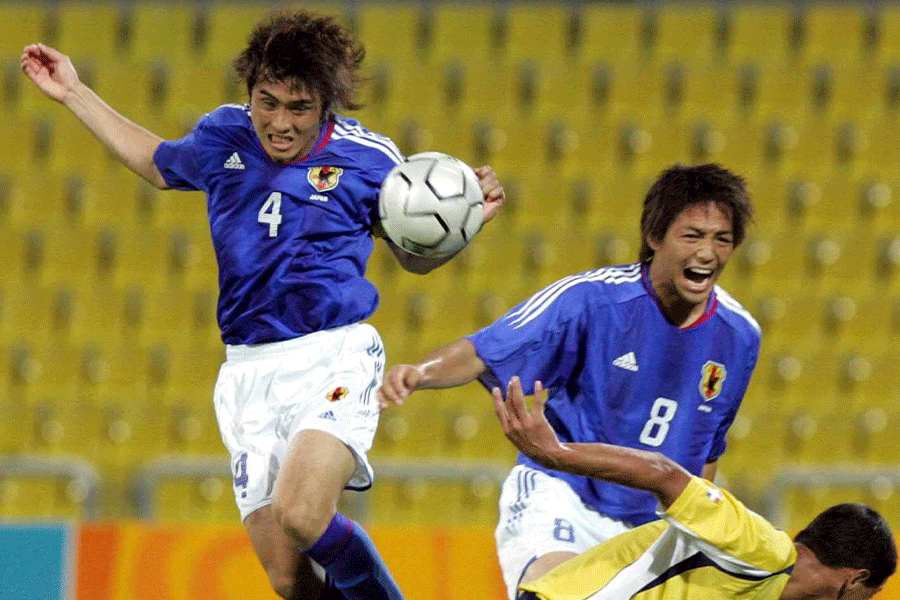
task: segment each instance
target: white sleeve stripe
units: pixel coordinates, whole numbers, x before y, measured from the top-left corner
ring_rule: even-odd
[[[664,517],[671,525],[694,538],[694,542],[700,550],[704,554],[724,571],[735,575],[759,578],[768,577],[778,572],[759,568],[739,558],[734,556],[697,536],[693,531],[676,520]]]
[[[543,296],[550,295],[559,287],[564,285],[568,282],[578,278],[583,278],[608,272],[611,273],[620,272],[624,275],[631,276],[634,272],[634,268],[638,265],[634,265],[623,269],[612,267],[608,267],[588,272],[587,274],[571,275],[564,278],[546,287],[532,296],[520,309],[510,314],[507,318],[511,319],[530,310],[533,305],[541,301]]]
[[[344,124],[337,123],[335,126],[334,132],[332,137],[340,139],[344,138],[352,140],[371,147],[379,147],[387,154],[397,162],[403,162],[403,156],[398,147],[387,137],[365,131],[360,128],[349,128]]]
[[[353,141],[359,144],[379,150],[395,163],[403,162],[401,155],[385,145],[357,136],[351,135],[333,135],[332,139],[345,139]]]
[[[542,313],[566,290],[580,283],[592,281],[602,281],[615,284],[638,281],[641,277],[640,268],[633,275],[625,275],[620,272],[611,271],[606,269],[602,269],[590,275],[580,277],[561,286],[553,292],[545,295],[528,313],[524,313],[514,320],[512,324],[514,329],[520,328],[536,318]]]
[[[576,274],[571,276],[568,276],[548,286],[535,294],[525,302],[522,307],[508,315],[507,318],[512,319],[527,311],[546,294],[550,293],[559,287],[572,280],[578,277]]]
[[[717,286],[716,287],[716,295],[722,305],[731,311],[741,316],[760,333],[761,327],[749,311],[748,311],[723,289]]]

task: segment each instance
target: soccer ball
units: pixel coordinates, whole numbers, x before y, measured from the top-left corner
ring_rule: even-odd
[[[398,246],[413,254],[430,258],[447,257],[461,250],[480,230],[484,214],[484,198],[478,179],[472,169],[461,161],[451,156],[436,152],[424,152],[409,156],[406,161],[395,166],[388,174],[381,187],[379,198],[379,208],[381,224],[388,238]]]

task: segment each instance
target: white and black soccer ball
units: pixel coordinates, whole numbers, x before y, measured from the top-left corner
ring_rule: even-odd
[[[397,245],[412,254],[432,258],[446,257],[459,251],[476,235],[482,226],[484,213],[484,197],[477,177],[470,167],[455,157],[436,152],[424,152],[409,156],[406,161],[395,166],[388,174],[380,189],[379,204],[381,224],[388,238]]]

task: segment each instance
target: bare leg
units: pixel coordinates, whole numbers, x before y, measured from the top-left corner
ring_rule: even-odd
[[[285,600],[312,600],[320,597],[322,590],[322,580],[314,573],[310,560],[302,554],[296,542],[287,536],[275,520],[271,505],[261,508],[247,516],[244,523],[253,546],[269,578],[270,583],[277,594]]]

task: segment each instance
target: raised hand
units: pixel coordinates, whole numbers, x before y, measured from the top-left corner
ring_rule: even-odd
[[[528,410],[519,377],[513,377],[509,382],[505,402],[500,389],[495,387],[492,391],[495,410],[506,437],[522,452],[543,466],[554,468],[558,461],[559,453],[567,450],[559,441],[554,431],[544,415],[546,398],[541,381],[534,382],[533,408]]]
[[[59,102],[63,102],[79,82],[77,73],[69,57],[50,47],[43,44],[33,44],[24,48],[21,58],[21,67],[26,76],[34,82],[37,87],[49,97]]]
[[[479,179],[485,199],[484,210],[483,223],[486,223],[495,216],[496,213],[504,203],[505,197],[504,191],[495,173],[490,166],[483,166],[473,170]]]

